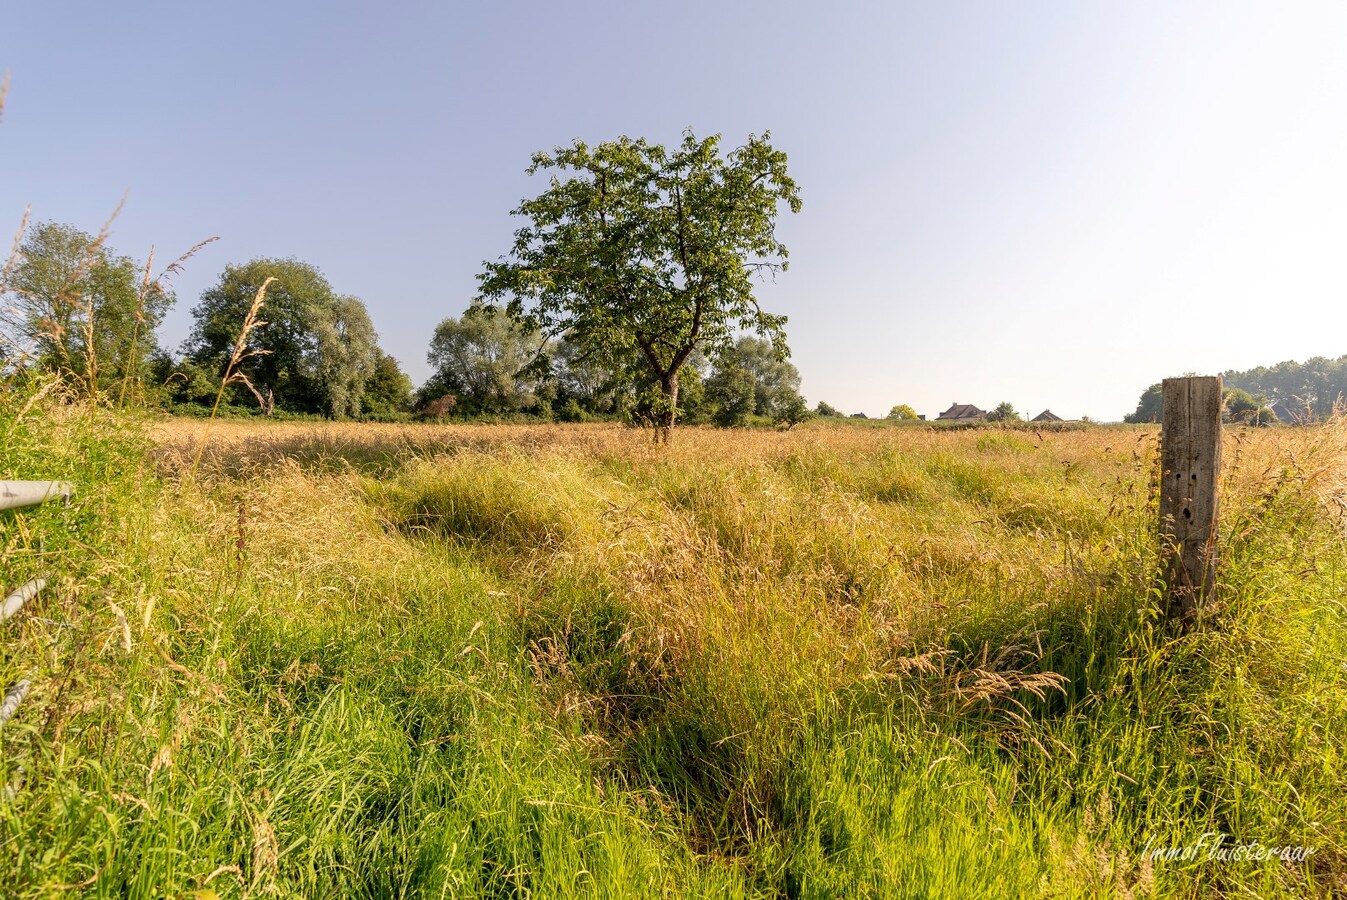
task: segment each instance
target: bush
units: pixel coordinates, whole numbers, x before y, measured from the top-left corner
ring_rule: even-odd
[[[787,430],[812,418],[813,415],[808,408],[803,397],[797,392],[793,392],[783,400],[774,418],[774,423],[780,428]]]
[[[918,415],[910,405],[904,404],[893,406],[886,418],[899,421],[918,420]]]
[[[573,397],[567,399],[556,412],[556,420],[569,423],[583,422],[587,420],[588,416],[577,400]]]

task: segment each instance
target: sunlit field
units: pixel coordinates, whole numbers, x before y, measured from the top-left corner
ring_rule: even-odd
[[[75,501],[2,514],[4,585],[54,571],[56,588],[2,628],[4,683],[32,676],[34,691],[0,735],[0,773],[11,790],[0,806],[0,894],[38,898],[76,887],[91,897],[646,897],[1330,897],[1347,893],[1347,558],[1343,526],[1347,426],[1226,430],[1218,597],[1200,626],[1184,634],[1159,620],[1156,428],[946,429],[813,423],[789,431],[682,429],[662,448],[643,431],[612,425],[464,426],[135,421],[42,406],[4,413],[0,477],[64,477],[76,483]],[[1314,847],[1306,860],[1150,859],[1147,849],[1192,846],[1207,832],[1229,845]]]

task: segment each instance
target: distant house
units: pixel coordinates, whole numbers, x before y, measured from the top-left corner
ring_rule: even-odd
[[[1031,421],[1036,422],[1060,422],[1064,420],[1055,414],[1049,409],[1045,409],[1045,410],[1033,418]]]
[[[986,420],[987,412],[973,405],[953,403],[950,408],[938,415],[937,421],[970,422]]]

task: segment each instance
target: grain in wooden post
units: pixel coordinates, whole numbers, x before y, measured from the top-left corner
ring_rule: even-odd
[[[1163,411],[1161,463],[1160,530],[1168,590],[1168,615],[1186,621],[1194,619],[1213,592],[1217,557],[1217,526],[1219,507],[1217,488],[1221,454],[1222,378],[1215,376],[1164,379],[1162,391]]]

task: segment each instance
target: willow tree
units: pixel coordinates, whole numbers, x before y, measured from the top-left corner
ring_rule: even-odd
[[[750,136],[745,144],[722,155],[719,135],[700,140],[689,130],[676,150],[625,137],[591,147],[582,142],[534,155],[528,174],[553,173],[547,190],[512,211],[526,222],[516,233],[512,253],[485,265],[477,305],[500,306],[525,329],[577,343],[590,358],[618,367],[633,359],[648,367],[659,389],[655,413],[660,437],[667,440],[676,416],[680,371],[698,349],[710,355],[731,345],[737,332],[750,330],[769,340],[781,358],[787,355],[783,331],[786,317],[761,310],[753,293],[753,279],[787,269],[787,249],[775,236],[780,205],[796,213],[801,206],[797,185],[787,174],[785,153],[771,148],[769,134]]]

